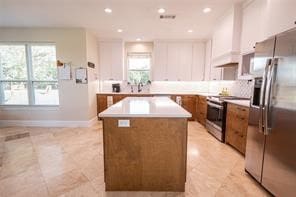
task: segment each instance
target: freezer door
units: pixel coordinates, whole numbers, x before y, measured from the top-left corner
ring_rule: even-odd
[[[250,73],[255,77],[262,77],[263,73],[265,69],[267,60],[272,59],[274,54],[275,41],[275,37],[273,37],[265,41],[258,43],[256,43],[255,50],[255,56],[253,60],[253,64],[250,67]]]
[[[266,108],[268,116],[266,123],[266,138],[264,158],[262,177],[262,185],[273,194],[277,196],[295,196],[296,192],[296,30],[279,35],[277,38],[275,52],[275,59],[273,63],[273,74],[269,75],[272,77],[270,85],[271,85],[270,92],[266,91],[266,98],[270,105]]]
[[[263,80],[260,93],[260,105],[256,106],[253,102],[250,107],[249,124],[248,122],[247,141],[246,148],[245,167],[246,171],[250,174],[259,182],[261,182],[262,169],[263,161],[263,155],[264,151],[265,137],[263,133],[263,112],[265,103],[263,102],[265,101],[263,96],[265,92],[266,78],[268,74],[269,69],[274,53],[275,37],[272,38],[261,43],[257,43],[255,50],[256,52],[254,62],[254,66],[258,69],[262,67],[265,73],[260,74]],[[252,93],[253,97],[257,94]],[[252,98],[252,102],[253,101],[255,98]]]
[[[263,160],[265,137],[259,130],[259,124],[258,122],[260,113],[259,112],[259,108],[254,106],[250,108],[249,121],[247,135],[246,153],[245,156],[245,170],[250,174],[259,182],[261,182],[261,176]]]

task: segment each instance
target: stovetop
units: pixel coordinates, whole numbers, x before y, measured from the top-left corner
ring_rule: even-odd
[[[207,97],[207,100],[212,102],[219,103],[221,104],[225,102],[225,100],[247,100],[247,98],[238,97],[234,96],[211,96]]]

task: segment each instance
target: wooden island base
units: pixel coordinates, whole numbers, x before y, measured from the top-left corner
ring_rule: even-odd
[[[103,118],[104,157],[105,183],[107,191],[177,191],[181,192],[185,190],[186,174],[187,142],[187,118]],[[118,127],[118,120],[126,119],[130,120],[130,127]]]

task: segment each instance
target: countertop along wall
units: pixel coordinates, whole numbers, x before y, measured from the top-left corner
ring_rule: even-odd
[[[59,97],[60,105],[56,107],[20,106],[0,106],[0,124],[9,125],[16,125],[57,126],[88,126],[92,118],[96,114],[88,109],[94,104],[93,98],[89,100],[89,96],[95,92],[94,88],[89,89],[88,86],[92,86],[94,79],[91,79],[90,84],[76,84],[75,80],[59,80]],[[91,60],[93,47],[89,47],[87,51],[87,42],[90,42],[85,30],[81,28],[0,28],[0,42],[46,42],[55,43],[56,45],[57,60],[64,62],[72,62],[72,75],[77,67],[87,67],[87,59]]]
[[[233,96],[241,97],[246,98],[250,98],[252,90],[252,83],[245,80],[227,81],[229,80],[221,81],[211,80],[213,81],[194,81],[190,82],[180,81],[152,81],[152,84],[148,87],[144,86],[143,92],[147,93],[152,92],[150,93],[173,94],[195,94],[200,93],[204,94],[217,95],[221,92],[223,88],[227,88],[228,92]],[[97,93],[112,93],[112,83],[121,83],[121,93],[130,93],[130,87],[126,85],[126,82],[120,81],[105,81],[100,84],[100,88]]]

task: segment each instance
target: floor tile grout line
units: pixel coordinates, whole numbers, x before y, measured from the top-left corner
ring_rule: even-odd
[[[40,173],[42,177],[42,179],[46,188],[46,189],[48,196],[50,196],[49,189],[46,181],[42,171],[41,168],[38,156],[36,150],[35,146],[32,140],[31,136],[30,135],[30,139],[35,153],[37,158],[38,165],[40,172]]]

